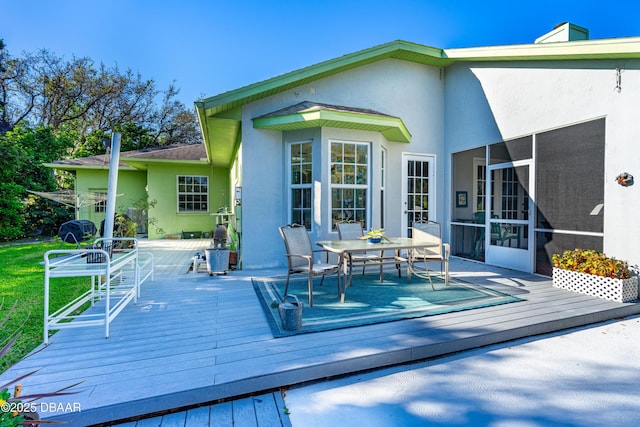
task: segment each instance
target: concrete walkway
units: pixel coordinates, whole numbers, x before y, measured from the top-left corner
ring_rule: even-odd
[[[546,335],[464,352],[456,355],[422,363],[400,366],[294,388],[287,391],[285,403],[290,412],[292,426],[318,427],[344,425],[400,426],[446,425],[511,426],[613,426],[620,427],[640,425],[640,317],[636,316],[564,332]]]

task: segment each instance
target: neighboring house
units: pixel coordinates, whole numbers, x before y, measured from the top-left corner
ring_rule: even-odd
[[[219,207],[228,205],[230,201],[229,168],[213,166],[202,144],[195,145],[177,145],[122,152],[120,158],[116,204],[116,212],[124,213],[137,220],[140,232],[148,233],[150,238],[160,238],[172,235],[180,235],[182,231],[211,232],[215,227],[216,220],[211,214],[216,212]],[[50,167],[71,172],[75,177],[75,191],[79,194],[107,193],[109,158],[105,155],[58,161],[46,165]],[[80,207],[78,219],[88,219],[94,222],[98,228],[105,217],[105,202]],[[140,219],[143,213],[136,210],[144,206],[144,201],[150,202],[151,206],[146,214],[151,223],[147,228]]]
[[[174,181],[177,174],[204,175],[209,164],[222,173],[226,188],[233,188],[232,200],[239,223],[244,268],[284,266],[284,247],[277,230],[280,225],[295,222],[306,224],[312,239],[336,239],[335,222],[347,219],[361,220],[366,227],[384,227],[388,235],[407,236],[414,221],[430,219],[442,223],[444,240],[451,242],[453,254],[519,270],[548,273],[551,254],[573,247],[589,247],[640,264],[640,228],[633,224],[633,216],[640,208],[639,185],[621,186],[614,179],[624,171],[640,178],[640,37],[588,40],[588,30],[566,23],[541,37],[534,44],[454,49],[439,49],[402,41],[391,42],[308,67],[196,102],[209,163],[180,164],[181,171],[172,170],[162,189],[152,189],[155,162],[123,160],[134,171],[146,177],[150,197],[168,204],[177,219]]]

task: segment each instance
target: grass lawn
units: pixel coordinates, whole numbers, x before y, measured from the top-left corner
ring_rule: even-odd
[[[74,249],[76,245],[64,244],[62,247],[60,241],[52,242],[28,244],[13,244],[0,246],[0,301],[3,305],[0,315],[0,321],[17,300],[18,304],[16,310],[0,332],[0,348],[14,332],[20,331],[20,337],[9,352],[0,361],[0,373],[21,359],[43,342],[44,318],[44,267],[40,264],[46,251],[53,249]],[[57,279],[52,285],[50,308],[56,310],[68,302],[74,299],[88,289],[89,283],[88,278],[70,278],[66,279]]]

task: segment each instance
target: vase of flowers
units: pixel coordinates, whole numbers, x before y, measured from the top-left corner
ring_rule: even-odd
[[[383,235],[385,234],[383,229],[370,229],[367,233],[362,236],[363,239],[368,239],[366,240],[370,243],[380,243],[385,236]]]

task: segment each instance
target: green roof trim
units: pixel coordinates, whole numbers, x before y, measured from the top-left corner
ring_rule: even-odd
[[[217,95],[195,103],[197,109],[206,110],[206,116],[212,116],[256,100],[336,74],[385,59],[391,58],[437,66],[445,66],[452,62],[443,55],[443,50],[405,41],[397,40],[316,64],[263,81]]]
[[[621,38],[515,45],[446,49],[440,49],[400,40],[376,46],[313,65],[195,102],[195,106],[200,122],[209,160],[218,165],[230,165],[239,146],[241,135],[241,109],[243,105],[349,70],[387,59],[394,59],[418,63],[438,67],[446,67],[452,64],[462,62],[584,60],[640,58],[640,37]],[[337,123],[346,126],[348,122],[342,114]],[[259,125],[265,128],[263,123],[271,123],[275,126],[276,121],[258,121]],[[288,126],[293,126],[296,120],[292,118]],[[319,120],[318,123],[330,123]]]
[[[629,37],[627,38],[618,38],[532,44],[446,49],[443,54],[453,62],[492,61],[535,61],[570,60],[640,58],[640,37]]]
[[[253,119],[253,128],[276,130],[294,130],[321,127],[329,127],[380,132],[388,141],[410,142],[411,135],[401,119],[374,112],[346,111],[344,107],[335,107],[323,105],[313,105],[300,111],[282,114],[274,113]],[[301,107],[308,107],[311,103],[301,103]]]

